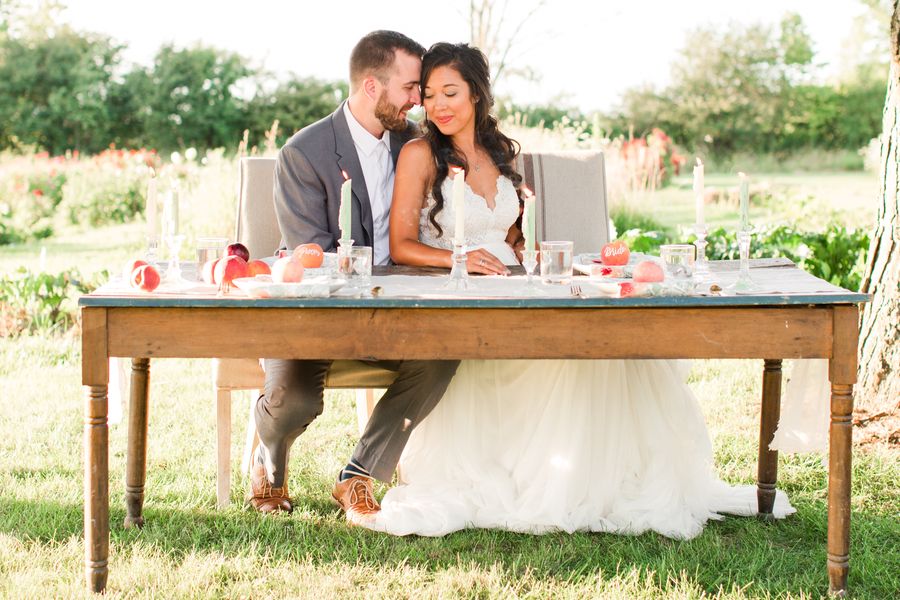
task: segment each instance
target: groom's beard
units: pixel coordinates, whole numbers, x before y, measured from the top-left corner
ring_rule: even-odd
[[[384,128],[389,131],[400,132],[404,131],[408,125],[405,115],[401,115],[401,112],[405,112],[411,109],[415,105],[410,104],[401,109],[387,100],[386,95],[384,91],[376,103],[375,110],[375,115]]]

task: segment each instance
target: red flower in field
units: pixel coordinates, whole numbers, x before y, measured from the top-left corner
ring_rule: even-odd
[[[44,191],[38,188],[33,190],[33,195],[40,197],[44,195]]]
[[[665,134],[663,130],[659,128],[652,128],[651,135],[657,138],[664,143],[669,143],[671,140],[669,136]]]
[[[35,156],[36,159],[45,160],[49,158],[49,153],[46,151],[41,151],[43,152],[36,153]]]
[[[78,150],[74,150],[72,153],[72,155],[73,159],[78,160],[80,154]]]

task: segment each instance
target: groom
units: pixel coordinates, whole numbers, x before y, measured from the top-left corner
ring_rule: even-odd
[[[419,82],[423,47],[404,35],[390,31],[376,31],[363,37],[352,50],[350,62],[350,97],[333,114],[295,133],[278,153],[275,175],[275,207],[284,247],[291,249],[302,243],[316,242],[327,251],[334,250],[339,237],[338,216],[343,171],[352,179],[352,237],[359,246],[372,246],[374,265],[390,263],[388,229],[395,164],[402,145],[416,134],[415,124],[406,120],[407,111],[420,102]],[[411,432],[430,412],[443,395],[458,366],[458,361],[394,361],[370,361],[376,366],[397,372],[397,379],[378,402],[350,460],[338,475],[332,494],[352,523],[372,517],[380,508],[373,494],[372,479],[389,482]],[[292,511],[286,476],[290,445],[323,410],[324,382],[333,360],[299,360],[265,359],[266,387],[253,412],[261,441],[251,469],[250,505],[262,512]]]

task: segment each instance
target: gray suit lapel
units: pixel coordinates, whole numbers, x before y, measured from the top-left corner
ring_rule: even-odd
[[[361,239],[356,241],[357,246],[367,245],[371,246],[374,242],[374,226],[371,206],[364,176],[359,159],[358,154],[347,123],[342,104],[333,115],[333,122],[339,167],[352,179],[352,189],[354,200],[352,208],[354,218],[360,225],[366,239]]]

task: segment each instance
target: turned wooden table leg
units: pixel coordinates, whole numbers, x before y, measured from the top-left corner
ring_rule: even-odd
[[[849,569],[851,471],[853,388],[857,375],[858,309],[854,307],[836,307],[834,311],[834,347],[830,363],[831,399],[831,415],[829,445],[828,512],[827,564],[829,579],[829,591],[832,595],[842,597],[846,595]]]
[[[85,570],[88,587],[91,591],[102,592],[106,587],[108,572],[109,533],[108,428],[108,367],[106,309],[86,308],[82,310],[82,381],[85,388],[84,421],[84,510]]]
[[[769,449],[775,433],[780,417],[780,412],[782,377],[782,359],[765,359],[764,364],[758,457],[758,477],[757,488],[758,510],[759,515],[763,520],[770,521],[774,520],[772,513],[775,499],[778,462],[778,452]]]
[[[124,521],[125,528],[142,527],[144,523],[142,514],[146,476],[146,467],[148,424],[149,362],[149,358],[132,358],[131,385],[128,430],[127,460],[125,490],[126,514]]]

